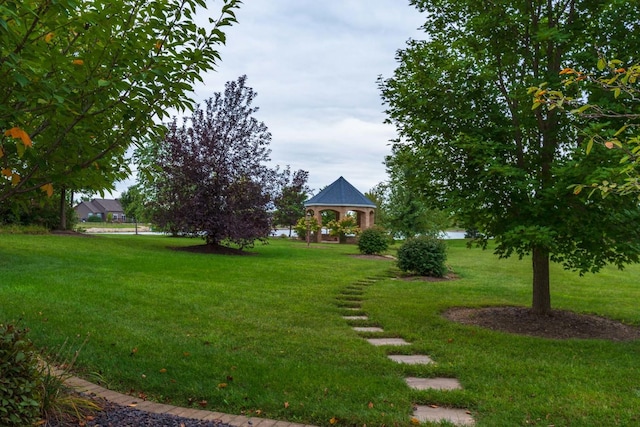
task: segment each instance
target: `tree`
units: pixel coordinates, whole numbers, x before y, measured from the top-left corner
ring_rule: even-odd
[[[452,211],[465,228],[480,230],[479,244],[486,248],[488,239],[495,238],[495,252],[499,257],[531,256],[533,275],[532,311],[541,315],[551,311],[549,265],[552,260],[580,273],[595,272],[610,262],[621,268],[627,263],[638,261],[640,232],[626,225],[640,220],[637,202],[630,197],[615,200],[593,199],[574,194],[569,185],[611,174],[618,160],[597,149],[585,157],[585,141],[572,127],[569,119],[556,110],[532,109],[528,88],[540,82],[559,83],[559,73],[567,64],[588,68],[586,58],[592,57],[596,45],[618,52],[623,45],[629,56],[640,54],[639,35],[622,29],[633,28],[640,15],[640,4],[613,0],[582,0],[548,1],[500,0],[488,3],[470,0],[440,1],[415,0],[411,2],[426,14],[425,30],[428,36],[426,41],[411,40],[396,56],[400,64],[392,78],[379,81],[389,120],[397,126],[399,136],[386,163],[391,171],[412,170],[401,181],[404,187],[416,192],[433,207]]]
[[[435,238],[440,237],[451,223],[449,213],[432,208],[421,199],[421,195],[409,188],[404,187],[401,180],[394,178],[397,171],[390,171],[392,177],[389,182],[379,184],[366,195],[377,204],[376,223],[388,230],[394,237],[402,239],[411,238],[421,234]]]
[[[277,197],[275,198],[274,203],[276,209],[273,220],[274,225],[289,226],[289,237],[291,237],[292,229],[300,218],[305,216],[304,202],[307,200],[310,190],[307,184],[309,174],[307,171],[299,170],[292,175],[288,166],[282,173],[282,178],[281,188]]]
[[[162,0],[150,2],[141,0],[8,0],[0,3],[0,179],[0,202],[23,195],[26,204],[31,197],[28,193],[41,190],[50,196],[56,188],[101,190],[113,187],[113,181],[130,173],[125,159],[127,147],[144,139],[160,137],[166,129],[155,120],[166,117],[168,108],[183,110],[191,106],[190,93],[203,72],[212,71],[220,55],[214,48],[226,40],[222,28],[235,22],[234,10],[241,2],[237,0],[223,0],[219,19],[209,19],[209,25],[199,25],[195,15],[206,3],[200,0]]]
[[[150,218],[145,205],[146,201],[144,195],[138,186],[134,185],[129,187],[126,191],[122,192],[119,200],[127,218],[136,222],[148,222]]]
[[[266,125],[253,117],[258,108],[251,106],[257,94],[245,85],[247,76],[241,76],[238,80],[226,83],[224,94],[217,93],[207,101],[205,111],[198,106],[191,117],[179,128],[175,118],[166,137],[159,145],[150,147],[156,154],[154,163],[161,169],[155,178],[155,194],[152,198],[155,205],[153,219],[159,226],[175,233],[185,233],[192,236],[202,236],[209,245],[218,245],[224,242],[236,243],[242,249],[268,237],[271,229],[269,210],[278,180],[277,170],[268,168],[265,164],[269,159],[268,145],[272,137]]]
[[[586,149],[588,155],[592,149],[594,144],[598,144],[610,150],[614,149],[622,151],[620,179],[613,182],[607,180],[598,182],[575,184],[574,193],[580,193],[585,187],[600,190],[604,196],[612,193],[624,195],[635,193],[640,197],[640,137],[637,133],[640,123],[638,95],[638,78],[640,78],[640,64],[633,64],[624,68],[622,61],[616,59],[608,60],[601,56],[597,63],[598,73],[588,73],[567,67],[558,74],[564,77],[561,87],[577,93],[570,97],[557,88],[549,88],[546,83],[530,88],[529,92],[534,95],[533,106],[538,109],[541,105],[551,109],[557,108],[566,111],[567,106],[573,108],[567,112],[577,119],[576,127],[589,139]],[[604,96],[584,102],[585,85],[590,89],[596,88],[609,93],[609,97]]]

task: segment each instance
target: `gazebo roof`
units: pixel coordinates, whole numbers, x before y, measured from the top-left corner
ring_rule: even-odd
[[[359,207],[376,208],[376,204],[371,201],[341,176],[341,177],[304,203],[304,207],[319,206],[326,206]]]

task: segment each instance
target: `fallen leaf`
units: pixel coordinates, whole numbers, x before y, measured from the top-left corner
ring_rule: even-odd
[[[284,407],[287,408],[289,407],[289,402],[284,402]]]
[[[329,421],[331,425],[332,425],[336,424],[338,420],[334,417],[332,417]]]
[[[136,354],[138,352],[138,348],[136,347],[134,347],[131,351],[130,355],[132,356]]]
[[[201,400],[198,404],[202,407],[206,407],[208,403],[206,400]]]
[[[370,403],[369,401],[368,406],[370,409],[374,407],[374,405],[371,401]]]
[[[411,423],[415,425],[419,425],[420,423],[420,422],[417,418],[413,417],[411,419]]]
[[[428,405],[432,408],[439,408],[439,406],[434,404]]]
[[[260,415],[262,414],[262,410],[258,409],[256,411],[255,409],[255,414],[259,416]]]
[[[163,368],[158,372],[162,373],[166,373],[167,371],[167,369],[165,368]]]
[[[226,383],[219,383],[218,386],[218,388],[225,388],[229,385]]]
[[[185,352],[182,354],[186,357],[189,357],[190,355],[190,353],[189,352]]]

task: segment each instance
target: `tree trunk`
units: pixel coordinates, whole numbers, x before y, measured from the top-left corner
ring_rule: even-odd
[[[548,250],[538,247],[534,247],[533,250],[532,260],[533,264],[533,289],[532,312],[539,315],[549,314],[551,310],[550,290],[549,255]]]
[[[60,230],[66,230],[67,226],[66,222],[66,189],[67,188],[63,187],[60,190],[60,225],[59,223]]]

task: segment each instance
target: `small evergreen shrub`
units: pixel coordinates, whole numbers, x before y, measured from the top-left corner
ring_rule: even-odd
[[[0,426],[13,426],[20,427],[33,425],[40,420],[39,392],[42,383],[42,379],[38,364],[37,354],[32,343],[26,337],[27,329],[20,329],[13,325],[6,325],[0,324]]]
[[[385,230],[379,227],[373,227],[363,230],[359,236],[358,247],[360,253],[370,255],[374,254],[379,255],[386,251],[389,246],[389,237],[385,231]]]
[[[428,237],[419,237],[406,240],[399,249],[397,254],[398,258],[397,264],[399,269],[403,271],[417,274],[422,276],[443,277],[447,272],[447,268],[445,264],[446,258],[446,245],[444,241],[435,239]]]

